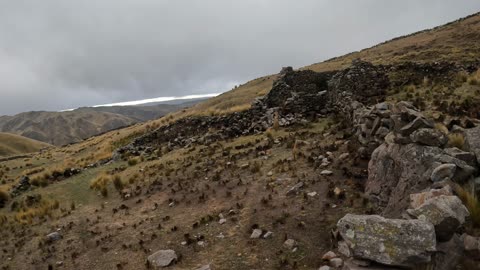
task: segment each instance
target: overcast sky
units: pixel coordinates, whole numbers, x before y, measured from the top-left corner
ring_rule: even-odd
[[[58,110],[84,106],[166,96],[213,93],[227,91],[234,85],[260,76],[278,72],[282,66],[290,65],[296,68],[367,47],[394,37],[441,24],[480,11],[480,0],[408,0],[396,1],[374,0],[243,0],[239,1],[217,0],[180,1],[142,0],[83,0],[79,1],[51,0],[0,0],[0,115],[33,110]]]

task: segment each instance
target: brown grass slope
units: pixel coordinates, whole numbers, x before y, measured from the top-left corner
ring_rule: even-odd
[[[45,143],[24,137],[18,135],[6,133],[0,133],[0,156],[7,156],[23,154],[27,153],[36,152],[51,145]]]

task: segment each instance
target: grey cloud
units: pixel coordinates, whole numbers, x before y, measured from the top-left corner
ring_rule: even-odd
[[[223,0],[164,1],[152,0],[94,0],[72,1],[55,0],[30,1],[22,0],[8,1],[0,1],[0,114],[10,114],[30,110],[51,110],[164,96],[211,93],[225,91],[234,84],[278,71],[283,65],[303,66],[378,43],[396,36],[435,26],[475,12],[480,9],[480,2],[468,0],[434,0],[416,1],[350,0],[336,1],[304,0],[300,1],[268,0],[229,1]]]

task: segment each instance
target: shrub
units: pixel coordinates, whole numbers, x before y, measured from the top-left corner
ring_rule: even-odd
[[[449,131],[448,129],[444,124],[440,123],[436,123],[435,125],[435,129],[441,132],[446,135],[450,132]]]
[[[460,149],[463,149],[465,142],[465,140],[462,134],[458,133],[452,133],[448,135],[448,145],[452,147],[456,147]]]
[[[128,161],[128,165],[130,166],[134,166],[138,164],[139,162],[138,158],[130,158]]]
[[[459,185],[455,183],[454,188],[458,196],[462,201],[469,211],[470,213],[470,217],[475,227],[480,227],[480,201],[474,197],[474,195]]]
[[[121,191],[124,187],[124,185],[122,181],[120,176],[119,175],[115,175],[113,179],[113,183],[115,188],[117,191]]]

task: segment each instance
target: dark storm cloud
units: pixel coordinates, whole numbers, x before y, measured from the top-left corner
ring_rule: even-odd
[[[163,96],[176,96],[226,91],[233,85],[259,76],[277,72],[283,65],[303,66],[345,53],[367,47],[396,36],[438,25],[475,12],[480,9],[480,1],[465,0],[387,1],[381,0],[307,1],[259,0],[244,1],[209,0],[185,1],[135,0],[84,0],[80,1],[46,0],[16,1],[0,0],[0,115],[30,110],[53,110]]]

